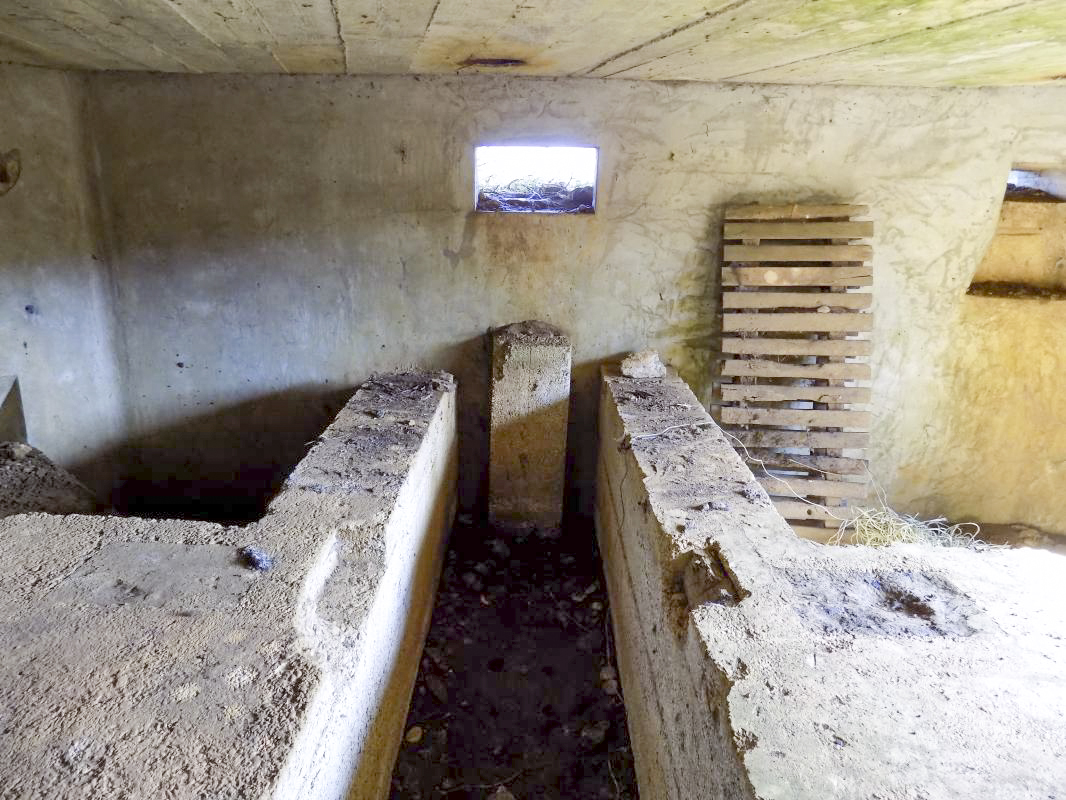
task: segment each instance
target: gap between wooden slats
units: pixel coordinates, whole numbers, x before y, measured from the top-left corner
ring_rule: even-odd
[[[798,365],[758,359],[728,360],[724,362],[721,374],[726,377],[799,378],[849,380],[869,380],[871,376],[870,366],[866,363],[835,363],[804,365]]]
[[[750,385],[723,384],[720,388],[723,402],[774,402],[805,401],[831,403],[845,403],[864,404],[870,401],[871,390],[867,387],[786,386],[758,384]]]
[[[846,287],[864,287],[872,285],[872,269],[867,266],[811,267],[777,266],[743,267],[727,266],[722,269],[722,286],[733,286],[769,287],[778,286],[800,286],[819,287],[823,286]]]
[[[845,410],[752,408],[722,407],[722,421],[728,424],[750,424],[766,426],[803,426],[821,428],[854,428],[868,431],[871,420],[870,412]]]
[[[866,448],[869,442],[869,434],[864,432],[783,431],[776,430],[733,430],[729,433],[747,448],[825,448],[855,450]]]
[[[723,239],[758,240],[852,239],[866,238],[873,235],[873,223],[866,221],[821,222],[809,221],[796,222],[788,221],[752,222],[728,222],[724,222]]]
[[[807,469],[817,471],[829,477],[840,475],[866,475],[868,470],[866,460],[861,458],[836,457],[772,452],[764,453],[751,453],[744,456],[746,462],[750,464],[753,472],[764,469],[779,469],[792,470]]]

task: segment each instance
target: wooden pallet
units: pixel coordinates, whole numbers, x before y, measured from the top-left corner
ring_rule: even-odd
[[[837,527],[851,513],[849,503],[863,502],[869,492],[866,450],[871,421],[868,409],[872,320],[872,248],[863,241],[873,234],[872,222],[854,219],[868,214],[866,205],[809,205],[775,206],[750,205],[727,208],[723,229],[721,374],[719,420],[779,510],[802,537],[826,539],[810,533]]]

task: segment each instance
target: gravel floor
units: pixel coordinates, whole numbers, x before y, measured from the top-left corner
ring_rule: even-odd
[[[459,523],[453,533],[400,754],[393,775],[391,797],[395,800],[430,798],[516,800],[579,798],[635,800],[637,793],[624,711],[608,628],[608,603],[592,524],[586,522],[571,526],[555,539],[507,535],[483,526]]]

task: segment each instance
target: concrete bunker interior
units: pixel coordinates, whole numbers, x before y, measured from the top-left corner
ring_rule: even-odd
[[[149,4],[21,4],[0,16],[0,564],[5,596],[0,693],[3,792],[13,797],[717,798],[1055,796],[1066,786],[1062,622],[1064,277],[1061,177],[1066,166],[1064,19],[1055,2],[859,4],[756,0],[725,4],[408,4],[388,10],[357,2]],[[765,401],[766,410],[867,414],[869,493],[846,506],[880,503],[917,518],[980,522],[986,547],[831,546],[797,537],[724,432],[717,375],[721,361],[821,362],[735,352],[723,324],[724,269],[765,269],[725,248],[759,245],[728,234],[730,208],[864,206],[871,322],[867,335],[818,331],[819,349],[868,351],[869,378],[835,387],[867,390],[861,410],[828,401]],[[483,144],[596,147],[595,213],[486,213],[475,210],[476,147]],[[856,455],[802,450],[812,467]],[[575,184],[564,211],[587,205]]]

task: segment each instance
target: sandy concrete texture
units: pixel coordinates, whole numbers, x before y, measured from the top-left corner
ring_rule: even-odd
[[[94,516],[16,515],[0,519],[2,609],[0,680],[0,796],[7,798],[384,798],[435,592],[444,538],[454,511],[456,468],[455,390],[446,373],[406,373],[376,378],[363,385],[310,450],[260,522],[242,528],[181,521]]]
[[[597,526],[610,593],[622,679],[642,798],[888,799],[1003,797],[1047,800],[1066,786],[1066,692],[1060,678],[1066,655],[1056,611],[1066,599],[1066,558],[1045,551],[932,549],[911,545],[881,549],[824,546],[796,538],[686,385],[678,378],[625,378],[607,370],[601,400]]]
[[[566,470],[567,431],[571,386],[571,342],[561,330],[540,321],[524,321],[499,328],[492,332],[488,515],[492,524],[550,529],[559,527],[562,519]]]
[[[0,202],[0,292],[7,300],[0,321],[0,372],[21,377],[30,441],[102,495],[111,487],[116,443],[133,453],[116,471],[151,478],[230,477],[238,463],[296,464],[304,443],[327,425],[350,387],[397,364],[449,369],[461,383],[462,503],[470,509],[486,498],[489,377],[484,331],[516,320],[541,319],[566,331],[573,344],[573,387],[569,437],[574,488],[591,511],[598,363],[626,352],[654,346],[709,403],[716,353],[721,208],[739,202],[845,201],[869,204],[875,228],[872,470],[900,511],[1066,527],[1066,509],[1051,513],[1045,486],[1066,480],[1066,453],[1057,439],[1039,459],[1045,478],[1035,485],[1026,470],[996,470],[999,456],[1014,447],[1013,420],[1033,414],[1022,386],[1011,384],[997,406],[979,454],[959,470],[951,414],[968,412],[970,398],[956,380],[958,349],[975,347],[972,337],[957,336],[967,286],[995,232],[1010,164],[1055,166],[1066,151],[1066,87],[995,90],[942,90],[687,84],[478,76],[394,77],[71,75],[0,66],[0,97],[15,113],[0,115],[1,147],[23,151],[23,178]],[[473,147],[522,142],[596,145],[600,153],[597,214],[553,216],[473,214]],[[994,510],[975,505],[968,491],[977,471],[1020,501]]]

